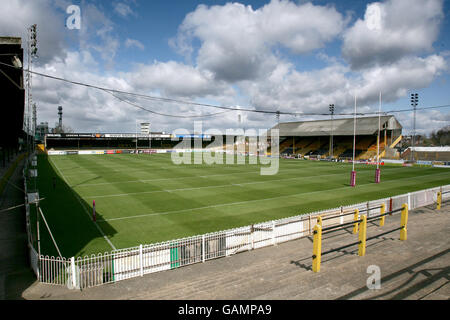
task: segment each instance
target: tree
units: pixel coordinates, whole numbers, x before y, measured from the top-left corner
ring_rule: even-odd
[[[54,133],[73,133],[74,131],[70,126],[62,125],[62,128],[59,127],[59,124],[55,124]]]
[[[447,127],[442,128],[436,132],[437,131],[433,131],[430,135],[430,139],[433,145],[437,146],[441,146],[450,145],[450,126],[445,126]]]

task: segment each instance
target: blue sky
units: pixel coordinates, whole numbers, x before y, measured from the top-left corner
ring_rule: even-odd
[[[327,112],[329,103],[335,103],[338,113],[353,112],[353,95],[357,95],[359,112],[372,112],[378,110],[378,91],[383,91],[383,110],[403,109],[410,106],[409,93],[418,92],[420,96],[419,106],[450,105],[449,59],[450,55],[449,25],[450,1],[436,0],[334,1],[207,1],[71,0],[10,0],[0,15],[0,35],[24,36],[28,25],[38,23],[39,57],[32,67],[40,72],[109,88],[184,100],[268,110],[313,113]],[[34,76],[33,97],[38,106],[38,120],[55,124],[57,105],[64,105],[64,122],[76,131],[98,131],[121,132],[134,130],[136,119],[149,119],[154,130],[169,131],[179,128],[191,129],[193,120],[158,116],[147,113],[102,92],[60,83]],[[195,115],[217,112],[217,110],[174,103],[163,103],[128,97],[131,102],[155,111],[176,115]],[[450,124],[449,108],[418,112],[419,132],[426,133]],[[238,126],[236,111],[218,117],[204,118],[204,127],[224,129]],[[246,127],[267,128],[274,124],[276,117],[242,112]],[[81,11],[81,30],[71,30],[66,27],[68,5],[78,5]],[[396,114],[408,134],[412,123],[412,112]],[[321,118],[283,116],[282,121]]]

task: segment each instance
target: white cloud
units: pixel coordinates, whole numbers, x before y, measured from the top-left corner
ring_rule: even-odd
[[[116,125],[121,121],[125,121],[130,114],[115,101],[100,91],[70,84],[38,76],[33,76],[33,95],[38,105],[38,121],[48,121],[51,126],[56,120],[56,109],[58,105],[62,105],[64,109],[63,122],[78,131],[92,131],[98,126],[103,126],[110,121],[107,127]],[[96,74],[94,70],[98,67],[98,63],[93,60],[89,52],[83,51],[81,52],[67,52],[65,59],[55,59],[51,63],[35,68],[39,72],[77,81],[95,84],[100,84],[124,90],[132,89],[121,79]]]
[[[44,1],[7,0],[2,2],[0,13],[0,35],[5,36],[22,37],[22,47],[26,49],[27,28],[33,24],[37,24],[37,29],[38,63],[44,63],[49,61],[55,57],[60,57],[64,55],[64,29],[65,17],[55,12],[49,2]]]
[[[82,27],[79,31],[78,40],[79,41],[81,50],[95,50],[100,56],[102,60],[106,62],[108,66],[112,66],[117,52],[120,46],[120,41],[117,35],[114,31],[114,24],[112,20],[105,15],[104,11],[100,9],[93,4],[84,4],[81,11],[82,19]]]
[[[115,3],[113,4],[114,8],[114,11],[118,14],[123,17],[126,17],[130,15],[134,15],[135,14],[129,5],[122,3],[118,2],[120,3]]]
[[[139,41],[135,39],[133,39],[127,38],[125,41],[125,47],[129,48],[131,47],[135,47],[141,50],[144,50],[145,48],[143,44]]]
[[[375,8],[387,9],[394,1],[372,5],[367,11],[364,20],[360,20],[344,33],[345,19],[333,7],[294,3],[285,1],[273,1],[257,10],[237,3],[209,7],[201,6],[186,16],[173,43],[181,50],[192,55],[196,62],[192,64],[175,61],[159,61],[137,64],[130,70],[119,72],[110,69],[106,72],[102,62],[113,61],[119,46],[146,50],[137,39],[120,39],[115,32],[115,25],[105,13],[91,3],[82,8],[83,29],[70,34],[79,44],[79,51],[71,50],[64,42],[64,34],[52,26],[55,21],[64,21],[64,16],[58,16],[50,6],[39,7],[32,2],[11,1],[6,3],[8,10],[16,10],[25,3],[22,15],[0,13],[0,30],[14,30],[38,20],[38,30],[50,30],[41,39],[42,64],[35,66],[36,71],[96,85],[120,90],[178,99],[225,105],[240,105],[252,108],[311,113],[328,113],[328,104],[334,103],[338,112],[353,112],[353,94],[358,93],[358,111],[376,111],[379,90],[383,92],[383,102],[394,102],[407,95],[411,89],[427,88],[440,74],[448,69],[448,55],[422,52],[432,49],[434,27],[438,28],[436,9],[436,2],[427,1],[424,8],[426,19],[431,25],[425,26],[425,31],[431,38],[417,50],[406,44],[409,49],[387,59],[381,59],[391,50],[396,50],[395,43],[387,37],[386,47],[368,46],[358,56],[358,49],[364,43],[358,29],[360,23],[367,22],[366,29],[375,32],[401,34],[408,18],[403,17],[399,21],[387,23],[390,13]],[[193,129],[193,120],[156,116],[126,104],[104,92],[35,76],[33,96],[38,105],[38,121],[48,121],[52,126],[57,118],[57,106],[62,105],[64,109],[63,121],[77,131],[105,131],[134,132],[136,119],[149,119],[153,130],[168,131],[177,128]],[[278,53],[279,48],[287,48],[293,55],[314,52],[343,34],[344,38],[343,50],[355,45],[345,56],[350,65],[337,56],[330,56],[326,50],[319,50],[313,54],[327,66],[305,71],[300,69],[287,57]],[[216,109],[134,98],[133,102],[155,111],[175,115],[196,115],[221,111]],[[237,128],[237,112],[231,112],[205,119],[204,128]],[[275,124],[275,116],[242,112],[246,128],[267,128]],[[437,129],[448,117],[444,111],[420,112],[421,121],[429,120],[433,127],[420,124],[420,130]],[[404,113],[397,115],[406,129],[410,131],[411,114]],[[282,116],[282,121],[306,119]],[[66,3],[59,0],[61,9]],[[411,8],[413,13],[420,9]]]
[[[332,7],[326,6],[316,6],[309,3],[298,5],[288,1],[273,0],[268,4],[257,10],[253,10],[251,6],[245,6],[239,3],[228,3],[222,6],[211,6],[199,5],[194,12],[188,14],[181,25],[176,39],[172,39],[171,43],[183,54],[191,54],[195,52],[192,42],[195,38],[200,40],[201,44],[198,50],[197,63],[200,68],[212,71],[216,79],[225,80],[231,82],[263,77],[274,68],[278,62],[272,51],[278,46],[285,47],[297,54],[308,52],[323,47],[325,43],[335,38],[344,27],[343,16]]]
[[[416,112],[416,134],[423,135],[427,135],[444,127],[449,125],[450,121],[450,112],[443,110],[420,110]],[[413,112],[409,111],[411,112],[397,113],[395,115],[403,127],[402,134],[405,135],[411,135],[413,132]]]
[[[233,94],[225,83],[219,81],[215,81],[211,72],[206,71],[202,71],[197,68],[173,61],[167,62],[156,62],[150,65],[140,64],[131,72],[127,76],[131,85],[139,91],[159,90],[164,96],[171,97],[187,97],[192,98],[212,95]]]
[[[280,64],[266,79],[259,81],[249,81],[242,85],[243,90],[250,96],[253,105],[260,109],[275,111],[279,108],[284,111],[310,113],[319,113],[328,114],[328,105],[331,103],[335,104],[337,113],[353,113],[354,95],[357,96],[358,112],[372,112],[377,111],[377,104],[380,90],[382,91],[384,103],[393,102],[406,96],[412,88],[416,89],[427,88],[437,77],[448,69],[446,60],[438,55],[432,55],[425,58],[411,57],[404,58],[397,62],[386,66],[375,66],[359,72],[352,72],[349,66],[335,62],[324,68],[310,71],[299,71],[289,64]]]
[[[99,65],[91,57],[90,52],[67,52],[66,58],[56,60],[36,71],[56,75],[83,82],[120,90],[193,101],[209,102],[216,104],[235,105],[241,93],[251,101],[242,105],[247,107],[275,111],[279,108],[284,111],[312,113],[328,113],[328,103],[335,103],[338,113],[353,113],[353,93],[358,95],[358,111],[377,111],[378,93],[382,90],[384,103],[397,101],[397,99],[405,96],[410,87],[420,88],[427,87],[446,67],[446,62],[442,57],[434,55],[424,58],[406,58],[388,67],[373,67],[361,73],[351,72],[348,66],[336,63],[325,68],[309,71],[297,71],[291,63],[280,63],[266,79],[258,81],[243,81],[236,89],[223,81],[213,80],[211,73],[173,61],[138,65],[132,70],[118,74],[105,75],[101,72],[95,72]],[[35,98],[38,102],[39,118],[49,122],[56,121],[57,115],[56,107],[62,104],[64,108],[64,121],[77,131],[108,131],[133,132],[136,119],[148,119],[153,125],[153,130],[168,131],[178,128],[193,129],[193,119],[185,119],[157,116],[138,109],[120,101],[108,94],[97,90],[67,84],[52,80],[34,77]],[[121,95],[137,104],[154,111],[175,115],[193,115],[214,113],[220,110],[175,103],[148,100]],[[230,112],[211,118],[205,118],[204,128],[235,128],[239,125],[237,121],[237,112]],[[275,124],[275,115],[267,115],[243,113],[246,128],[267,128]],[[439,111],[425,113],[436,126],[440,125],[446,115]],[[410,130],[411,114],[399,114],[399,118],[406,131]],[[282,121],[313,119],[318,117],[307,117],[295,118],[283,116]],[[406,65],[410,67],[407,73],[400,72]],[[430,131],[435,127],[423,125],[424,129]]]
[[[89,51],[85,50],[79,52],[67,51],[64,59],[56,59],[49,63],[34,69],[39,72],[81,82],[123,91],[182,98],[193,100],[198,97],[220,103],[230,104],[236,94],[230,86],[212,81],[209,75],[191,67],[171,61],[166,63],[159,62],[149,65],[139,65],[132,71],[107,75],[102,72],[98,61],[93,60]],[[191,130],[194,119],[185,119],[159,116],[139,109],[121,101],[109,94],[99,90],[71,84],[37,76],[35,76],[33,82],[33,96],[38,105],[38,121],[48,121],[51,127],[57,120],[57,105],[63,105],[63,123],[80,132],[104,131],[111,132],[133,132],[136,119],[148,119],[152,124],[153,130],[168,131],[181,127]],[[119,96],[143,107],[157,112],[179,116],[195,115],[216,113],[223,110],[209,108],[197,107],[180,103],[169,103],[136,98],[124,95]],[[207,118],[208,124],[213,127],[234,126],[235,121],[232,114],[222,114],[219,118]]]
[[[433,51],[432,46],[438,35],[440,23],[443,17],[443,0],[387,0],[389,1],[371,3],[367,7],[364,19],[358,19],[353,26],[344,32],[342,53],[354,69],[364,68],[376,64],[384,64],[394,62],[407,55]]]
[[[447,61],[442,56],[436,55],[432,55],[425,58],[413,57],[405,57],[395,63],[385,66],[377,66],[363,71],[361,84],[358,90],[363,98],[372,100],[377,97],[380,90],[385,92],[384,97],[389,101],[394,101],[407,95],[408,91],[412,88],[416,89],[420,89],[428,87],[436,77],[448,69]]]

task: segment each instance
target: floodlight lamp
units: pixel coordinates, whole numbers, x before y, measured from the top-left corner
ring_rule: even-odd
[[[22,68],[22,63],[18,57],[16,56],[15,55],[12,59],[12,61],[13,65],[17,68]]]

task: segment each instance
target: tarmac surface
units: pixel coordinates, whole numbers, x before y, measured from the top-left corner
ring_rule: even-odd
[[[383,234],[400,226],[400,215],[387,216],[385,226],[379,228],[377,220],[368,223],[367,238],[378,236],[367,242],[366,255],[359,258],[357,245],[322,256],[321,272],[315,273],[311,270],[312,260],[312,237],[305,238],[188,266],[82,290],[70,290],[65,287],[38,283],[28,263],[24,209],[20,208],[0,213],[0,300],[26,299],[31,300],[240,300],[296,300],[373,299],[450,300],[450,204],[449,200],[439,212],[434,205],[410,211],[407,228],[408,236],[406,241],[399,240],[400,231]],[[0,209],[24,203],[21,174],[22,163],[16,170],[3,194]],[[322,252],[357,241],[357,235],[351,234],[352,226],[323,236]],[[375,283],[372,279],[378,274],[380,278],[379,288],[372,288]]]
[[[0,198],[0,300],[13,299],[23,299],[21,293],[36,281],[36,277],[29,267],[27,241],[25,213],[24,206],[20,207],[24,202],[23,180],[22,176],[23,164],[23,159],[18,165],[5,188]],[[7,167],[1,169],[0,175],[4,174],[17,157],[17,154],[11,160]],[[15,206],[20,206],[11,210],[2,211]]]

